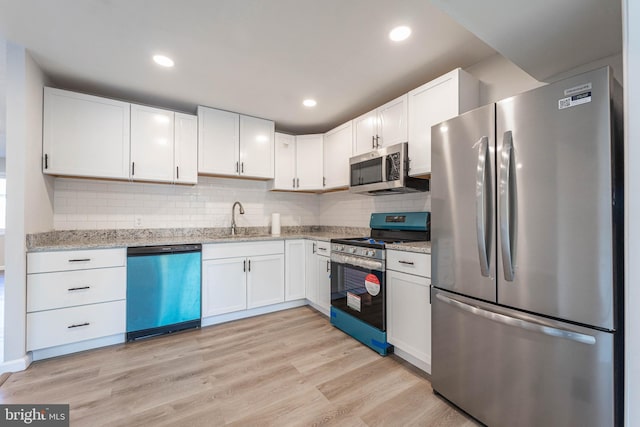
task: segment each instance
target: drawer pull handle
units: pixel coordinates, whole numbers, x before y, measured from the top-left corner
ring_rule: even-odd
[[[76,262],[90,262],[91,260],[91,258],[84,258],[80,259],[70,259],[67,261],[71,263]]]
[[[398,263],[406,265],[414,265],[414,262],[409,261],[399,260]]]
[[[85,287],[80,287],[68,288],[68,291],[74,291],[90,289],[90,286],[83,286]]]
[[[81,327],[85,326],[89,326],[91,324],[88,322],[87,322],[80,324],[76,324],[68,326],[69,329]]]
[[[317,250],[320,251],[326,252],[327,250],[327,248],[318,246]]]

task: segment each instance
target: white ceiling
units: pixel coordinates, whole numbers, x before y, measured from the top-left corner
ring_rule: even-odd
[[[622,24],[620,0],[479,0],[430,0],[436,5],[500,53],[539,81],[547,81],[548,78],[581,65],[622,52]]]
[[[26,47],[56,86],[191,112],[200,104],[275,120],[277,129],[294,133],[324,132],[456,67],[466,67],[493,55],[494,51],[426,0],[40,0],[0,0],[0,31],[8,39]],[[388,39],[388,32],[398,24],[408,25],[414,30],[411,38],[396,45]],[[164,53],[176,61],[174,69],[161,69],[150,60],[154,53]],[[312,110],[300,104],[305,97],[315,97],[319,105]]]

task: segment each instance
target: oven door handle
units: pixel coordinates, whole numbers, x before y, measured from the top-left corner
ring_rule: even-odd
[[[368,259],[349,255],[332,252],[331,257],[331,261],[339,264],[348,265],[359,267],[371,270],[380,271],[385,271],[385,262],[381,260]]]

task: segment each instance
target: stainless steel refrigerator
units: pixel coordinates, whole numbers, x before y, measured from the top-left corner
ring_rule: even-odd
[[[610,426],[622,424],[623,339],[623,174],[621,89],[607,67],[548,85],[472,111],[432,127],[432,382],[434,390],[488,426]]]

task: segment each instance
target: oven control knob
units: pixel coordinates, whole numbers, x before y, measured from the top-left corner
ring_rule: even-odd
[[[335,248],[336,251],[343,252],[344,250],[344,246],[342,245],[336,245]]]
[[[371,256],[371,257],[375,256],[375,250],[367,250],[366,253],[367,256]]]
[[[352,247],[348,249],[349,252],[353,254],[354,253],[356,252],[356,248]]]

